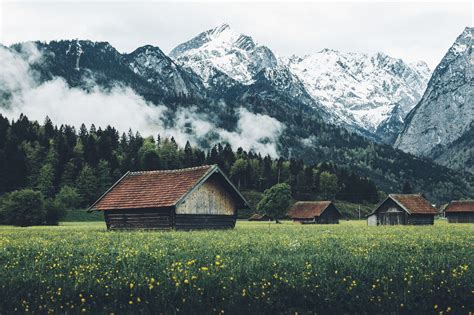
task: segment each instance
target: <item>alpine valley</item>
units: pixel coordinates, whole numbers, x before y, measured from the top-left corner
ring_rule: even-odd
[[[299,158],[311,163],[329,162],[341,168],[348,168],[375,181],[379,189],[387,192],[400,191],[404,182],[409,181],[415,190],[425,192],[428,197],[440,202],[463,197],[474,197],[474,162],[473,143],[474,98],[472,40],[473,28],[466,28],[457,39],[433,73],[423,61],[409,63],[382,53],[368,54],[343,52],[327,49],[305,56],[279,56],[268,47],[258,44],[251,36],[241,34],[225,24],[208,30],[177,46],[167,55],[159,47],[148,45],[141,47],[130,53],[120,53],[107,42],[94,42],[86,40],[70,40],[22,43],[0,47],[0,57],[23,61],[32,84],[19,81],[14,84],[5,82],[8,67],[0,69],[0,106],[5,113],[18,103],[19,93],[32,87],[36,88],[59,78],[68,87],[91,93],[98,90],[111,91],[118,87],[130,89],[148,104],[165,109],[163,115],[169,128],[183,127],[181,131],[196,139],[198,145],[206,149],[222,139],[215,130],[243,135],[242,128],[250,129],[249,134],[256,133],[262,126],[242,123],[242,113],[249,113],[258,118],[266,117],[279,126],[275,139],[268,135],[256,139],[263,145],[275,145],[275,155]],[[179,113],[185,111],[191,120],[196,117],[211,124],[214,131],[203,132],[191,123],[179,124]]]

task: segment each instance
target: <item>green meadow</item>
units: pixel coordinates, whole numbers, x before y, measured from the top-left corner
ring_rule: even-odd
[[[439,220],[432,226],[391,226],[367,227],[365,221],[343,221],[338,225],[296,225],[290,222],[281,224],[238,221],[235,230],[217,231],[166,232],[141,231],[107,232],[103,222],[66,222],[59,226],[23,228],[0,226],[0,314],[23,313],[102,313],[106,314],[143,313],[281,313],[285,314],[306,313],[467,313],[474,311],[474,225],[452,224]]]

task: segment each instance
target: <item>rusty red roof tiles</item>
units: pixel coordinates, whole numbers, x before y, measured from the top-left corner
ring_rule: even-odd
[[[94,204],[90,208],[90,210],[125,209],[166,207],[173,206],[209,172],[216,166],[206,166],[196,167],[184,169],[155,171],[129,172],[120,180]]]
[[[436,215],[438,213],[436,209],[424,198],[419,194],[391,194],[388,196],[403,208],[410,214],[432,214]]]
[[[315,217],[319,217],[324,211],[331,203],[331,201],[297,201],[293,206],[288,213],[289,217],[293,218],[304,219],[310,219]]]
[[[445,212],[474,212],[474,200],[462,200],[458,201],[451,201],[445,210]]]

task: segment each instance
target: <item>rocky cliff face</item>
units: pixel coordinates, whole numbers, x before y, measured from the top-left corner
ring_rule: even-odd
[[[417,106],[412,110],[408,116],[403,130],[396,141],[395,146],[404,151],[420,156],[434,158],[441,157],[439,161],[444,164],[452,164],[449,160],[450,150],[459,150],[459,143],[453,146],[457,140],[461,138],[472,129],[474,118],[474,73],[473,36],[474,28],[468,26],[456,40],[435,70],[424,94]],[[464,165],[459,161],[455,163],[461,169]],[[459,152],[452,152],[454,157]]]
[[[200,79],[192,73],[185,71],[177,65],[157,47],[149,45],[138,48],[130,54],[124,56],[125,61],[131,70],[136,74],[143,78],[148,82],[166,89],[167,92],[173,95],[192,96],[190,95],[205,96],[205,89]]]

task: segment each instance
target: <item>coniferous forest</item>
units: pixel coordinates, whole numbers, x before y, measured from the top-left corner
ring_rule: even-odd
[[[174,169],[210,164],[218,164],[221,168],[242,191],[254,191],[261,192],[275,184],[286,182],[292,187],[292,197],[297,200],[330,199],[375,203],[379,200],[379,193],[373,181],[352,172],[347,168],[322,161],[314,164],[306,164],[300,159],[276,159],[253,152],[247,152],[240,148],[232,148],[229,144],[219,143],[206,150],[191,146],[188,141],[184,147],[180,147],[173,138],[143,137],[137,132],[120,133],[110,125],[104,129],[82,125],[79,130],[67,125],[57,126],[47,117],[42,125],[23,116],[13,122],[0,115],[0,190],[2,194],[26,188],[41,192],[44,198],[64,199],[66,203],[72,203],[71,207],[87,207],[127,171]]]

